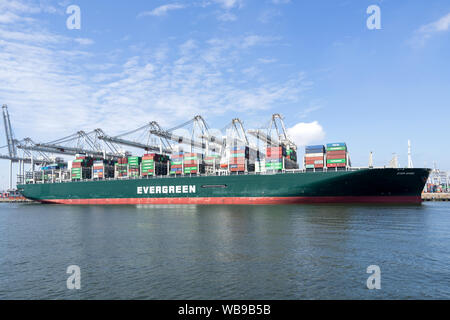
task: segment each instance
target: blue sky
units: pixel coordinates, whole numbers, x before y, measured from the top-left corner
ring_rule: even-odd
[[[450,169],[448,140],[450,88],[450,1],[349,0],[335,1],[258,0],[128,1],[46,1],[0,0],[0,104],[8,103],[16,138],[32,137],[36,141],[49,141],[83,129],[101,128],[112,134],[135,128],[154,119],[167,127],[183,122],[197,114],[202,114],[213,128],[222,128],[234,117],[241,118],[247,128],[259,127],[268,121],[272,113],[282,113],[291,133],[299,144],[344,141],[348,144],[354,166],[367,166],[369,152],[374,151],[376,165],[385,165],[396,151],[401,165],[406,166],[408,138],[412,141],[415,166],[432,166],[435,160],[442,169]],[[81,11],[81,30],[68,30],[66,8],[77,4]],[[381,30],[369,30],[366,25],[369,5],[379,5],[381,12]],[[7,162],[1,162],[0,186],[7,187]],[[5,140],[3,130],[0,139]]]

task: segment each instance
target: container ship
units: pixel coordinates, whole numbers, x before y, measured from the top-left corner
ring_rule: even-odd
[[[220,154],[210,154],[173,152],[169,155],[158,153],[147,153],[139,157],[133,156],[110,160],[103,159],[81,154],[68,163],[56,163],[36,171],[29,172],[17,188],[26,198],[44,203],[76,205],[179,204],[211,205],[260,204],[343,203],[389,203],[420,204],[422,200],[421,195],[430,173],[430,169],[390,168],[352,168],[346,143],[333,143],[306,147],[301,168],[299,166],[296,147],[292,144],[286,145],[267,144],[263,152],[250,147],[245,143],[234,142]]]

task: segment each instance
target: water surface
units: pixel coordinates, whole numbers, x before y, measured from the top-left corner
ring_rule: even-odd
[[[68,206],[29,204],[0,204],[0,299],[450,299],[450,203],[426,203],[421,206],[314,205],[250,206]],[[378,265],[381,269],[381,290],[368,290],[366,268],[371,265]],[[68,290],[66,268],[71,265],[78,265],[81,270],[81,290]]]

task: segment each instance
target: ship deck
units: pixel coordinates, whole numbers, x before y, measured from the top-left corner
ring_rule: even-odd
[[[352,172],[362,170],[389,169],[393,168],[381,167],[350,167],[348,168],[324,168],[323,170],[309,169],[287,169],[277,172],[270,171],[260,172],[231,172],[224,170],[219,170],[213,173],[195,174],[166,175],[145,176],[133,177],[124,177],[106,178],[98,179],[90,178],[92,179],[64,180],[44,181],[40,180],[24,183],[27,184],[42,184],[65,183],[97,181],[114,181],[121,180],[164,179],[173,179],[189,177],[195,178],[196,177],[208,177],[252,175],[250,176],[261,175],[275,175],[301,173],[316,173],[339,172]],[[400,170],[403,168],[395,168]]]

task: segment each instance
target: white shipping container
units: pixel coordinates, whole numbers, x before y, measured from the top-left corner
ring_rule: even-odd
[[[312,157],[322,157],[326,154],[322,153],[313,153],[309,154],[305,154],[306,159],[307,158]]]

